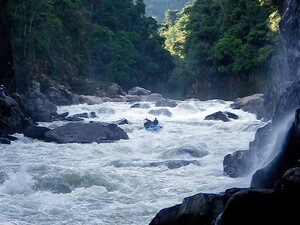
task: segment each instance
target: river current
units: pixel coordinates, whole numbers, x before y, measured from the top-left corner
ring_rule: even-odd
[[[129,124],[119,125],[129,136],[129,140],[121,140],[113,143],[69,144],[47,143],[25,137],[20,134],[14,134],[19,139],[9,145],[0,145],[0,225],[63,225],[147,225],[160,209],[172,206],[181,203],[184,198],[199,193],[219,193],[230,187],[249,187],[251,176],[240,178],[231,178],[223,174],[223,159],[226,154],[239,150],[248,149],[249,142],[254,140],[255,131],[264,124],[256,119],[255,115],[239,110],[234,110],[230,108],[231,101],[215,100],[204,101],[192,100],[179,101],[175,108],[164,107],[172,113],[171,117],[162,115],[156,116],[149,114],[150,110],[156,108],[153,103],[149,103],[151,108],[131,108],[132,103],[123,103],[107,102],[96,105],[83,105],[62,106],[57,109],[59,113],[68,112],[72,115],[78,113],[89,112],[95,112],[97,117],[84,120],[88,121],[114,122],[123,118],[128,120]],[[239,119],[228,122],[204,120],[205,116],[218,111],[228,111],[238,115]],[[159,132],[149,132],[142,128],[145,117],[152,120],[156,117],[163,127]],[[61,121],[50,123],[40,123],[44,126],[55,127],[66,123]]]

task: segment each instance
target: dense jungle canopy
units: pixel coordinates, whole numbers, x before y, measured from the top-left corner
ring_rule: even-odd
[[[41,76],[46,76],[69,87],[75,92],[81,94],[93,94],[98,85],[113,82],[117,83],[126,90],[138,85],[160,92],[165,91],[174,95],[184,97],[194,93],[194,97],[201,98],[202,94],[194,90],[203,86],[194,86],[200,83],[207,88],[215,83],[209,83],[210,79],[222,85],[224,78],[231,80],[238,80],[245,83],[254,82],[255,86],[247,85],[247,90],[239,90],[235,95],[260,91],[260,85],[269,79],[271,69],[274,65],[279,36],[278,24],[280,17],[281,1],[261,0],[196,0],[193,5],[187,5],[179,10],[167,10],[164,22],[160,25],[148,12],[146,17],[146,6],[143,0],[29,0],[25,1],[17,0],[2,1],[2,6],[0,10],[0,17],[2,21],[9,29],[14,56],[16,76],[20,92],[27,92],[29,83],[33,79],[39,80]],[[145,0],[146,3],[159,7],[155,0]],[[167,7],[171,1],[161,0]],[[172,1],[178,5],[188,1],[179,1]]]

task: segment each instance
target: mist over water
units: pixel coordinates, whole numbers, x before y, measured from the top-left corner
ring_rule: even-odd
[[[256,119],[255,115],[238,110],[232,110],[229,106],[231,102],[219,100],[202,101],[192,100],[178,101],[178,106],[174,108],[164,107],[172,113],[172,117],[162,116],[155,116],[148,113],[151,109],[160,109],[151,102],[149,109],[130,108],[131,103],[116,103],[108,102],[97,105],[82,105],[64,106],[59,108],[59,114],[67,111],[72,115],[85,112],[95,112],[98,117],[85,119],[86,122],[92,121],[113,122],[124,118],[128,120],[130,124],[120,125],[128,134],[130,140],[121,140],[115,143],[89,144],[61,144],[47,143],[27,138],[17,133],[18,140],[10,145],[1,145],[0,170],[0,224],[14,224],[23,225],[32,224],[55,225],[68,224],[135,225],[148,224],[160,209],[172,206],[182,202],[183,198],[201,192],[217,193],[231,187],[249,187],[251,177],[237,178],[230,178],[223,175],[223,157],[228,154],[240,149],[248,149],[249,142],[254,139],[255,131],[264,124]],[[240,118],[227,123],[219,121],[204,121],[205,116],[220,110],[233,112]],[[164,127],[158,133],[150,132],[143,129],[143,124],[145,117],[152,120],[156,117]],[[66,123],[61,121],[53,123],[40,124],[52,128]]]

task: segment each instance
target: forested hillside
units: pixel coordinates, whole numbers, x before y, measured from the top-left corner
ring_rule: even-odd
[[[183,8],[185,4],[190,3],[191,3],[195,0],[144,0],[144,2],[146,5],[146,15],[155,18],[160,25],[163,21],[165,17],[165,12],[168,10],[179,10]]]
[[[95,94],[95,90],[101,85],[112,82],[116,82],[125,90],[138,85],[160,93],[162,90],[171,92],[173,97],[195,97],[201,99],[217,98],[230,99],[240,96],[262,91],[270,76],[275,60],[276,51],[278,44],[278,22],[280,18],[280,10],[281,1],[259,0],[238,0],[234,1],[226,0],[196,0],[193,5],[187,5],[181,10],[167,10],[165,21],[161,26],[151,17],[145,15],[146,6],[143,0],[31,0],[26,1],[10,0],[2,0],[3,6],[0,10],[1,19],[9,31],[13,50],[18,91],[25,93],[31,80],[40,80],[43,75],[70,87],[72,91],[81,94]],[[181,8],[188,0],[169,1],[145,0],[147,7],[151,6],[164,11],[170,8]]]
[[[169,11],[167,15],[165,23],[161,29],[161,33],[166,39],[166,46],[174,56],[177,56],[177,65],[170,81],[181,88],[184,92],[192,97],[207,98],[214,98],[218,97],[231,98],[236,97],[236,95],[250,94],[257,91],[262,91],[265,87],[265,81],[268,81],[271,70],[274,65],[274,61],[275,51],[277,47],[279,34],[278,23],[280,19],[279,5],[272,1],[261,1],[255,0],[249,1],[239,0],[235,1],[223,0],[218,1],[210,0],[205,1],[197,0],[192,6],[187,7],[180,11]]]
[[[172,59],[168,51],[163,48],[163,40],[158,34],[158,25],[154,19],[145,17],[145,6],[142,0],[133,1],[129,0],[103,0],[99,1],[89,0],[30,0],[26,1],[10,0],[1,10],[0,15],[2,19],[10,29],[15,61],[15,68],[20,92],[26,92],[29,81],[33,79],[38,79],[43,74],[72,87],[74,91],[81,93],[93,92],[84,85],[87,79],[104,82],[116,82],[125,89],[138,85],[150,88],[157,87],[153,84],[166,82],[173,68]]]

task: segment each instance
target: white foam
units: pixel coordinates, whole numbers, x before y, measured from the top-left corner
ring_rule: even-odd
[[[126,125],[119,125],[129,134],[129,140],[121,140],[114,143],[92,144],[61,144],[47,143],[17,135],[19,140],[0,149],[0,167],[8,176],[4,183],[0,185],[0,221],[21,225],[34,224],[53,225],[68,224],[133,225],[149,224],[151,220],[160,209],[172,206],[181,202],[183,198],[200,192],[220,192],[230,187],[247,187],[250,181],[250,177],[233,179],[223,175],[223,157],[227,154],[239,149],[247,149],[250,141],[254,140],[255,130],[264,123],[255,119],[255,115],[238,110],[232,110],[229,102],[218,100],[203,101],[191,100],[188,101],[178,101],[178,106],[174,108],[165,107],[172,113],[172,117],[150,115],[149,111],[155,108],[154,104],[150,103],[151,108],[147,109],[130,108],[131,104],[106,102],[99,105],[79,105],[59,107],[59,114],[67,111],[72,115],[85,112],[96,112],[97,117],[85,119],[86,122],[93,121],[110,122],[125,118],[130,122]],[[229,111],[236,114],[241,118],[227,123],[219,121],[205,121],[203,117],[218,111]],[[163,129],[157,133],[149,132],[143,129],[144,118],[154,119],[156,117],[163,125]],[[198,162],[175,168],[168,168],[168,161],[189,160]],[[66,122],[57,122],[53,124],[40,123],[44,126],[55,127]],[[60,193],[65,187],[70,189],[70,193]]]

